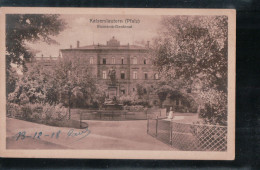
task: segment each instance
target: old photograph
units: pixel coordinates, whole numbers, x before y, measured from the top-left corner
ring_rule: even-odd
[[[1,80],[4,85],[1,89],[1,104],[5,109],[1,111],[2,136],[1,141],[1,155],[11,157],[59,157],[80,158],[181,159],[234,159],[235,95],[235,10],[184,10],[167,9],[163,10],[149,9],[80,9],[59,9],[55,11],[47,8],[34,9],[30,12],[24,8],[20,8],[16,11],[12,8],[4,8],[0,18],[3,31],[1,38],[5,42],[1,58]]]

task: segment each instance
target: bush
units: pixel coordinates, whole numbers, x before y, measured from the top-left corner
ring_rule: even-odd
[[[22,116],[21,108],[18,104],[12,103],[7,102],[7,107],[6,105],[7,109],[7,117],[17,118],[21,118]]]
[[[124,110],[128,110],[132,112],[135,112],[144,111],[145,107],[144,109],[144,106],[138,105],[134,105],[136,106],[124,106]]]
[[[147,100],[143,99],[139,99],[135,101],[134,101],[133,105],[140,105],[144,107],[149,107],[149,102]]]
[[[209,123],[209,124],[226,126],[227,124],[227,96],[225,93],[215,92],[213,93],[209,93],[208,97],[207,95],[208,102],[205,103],[204,108],[201,109],[199,117],[203,119],[205,123]]]
[[[135,104],[135,101],[138,100],[136,95],[125,95],[127,96],[122,96],[119,98],[119,102],[124,105],[130,106]]]
[[[46,104],[38,103],[35,104],[29,103],[21,106],[17,104],[11,103],[7,103],[7,116],[9,117],[21,119],[29,121],[37,122],[38,123],[53,124],[53,122],[58,121],[62,121],[66,119],[67,117],[67,113],[68,113],[67,109],[60,104],[55,106],[55,105]]]
[[[215,104],[211,104],[207,103],[206,102],[204,110],[202,108],[199,116],[201,117],[199,118],[203,118],[204,122],[207,123],[217,125],[227,125],[227,116],[226,111],[225,109],[221,109]]]

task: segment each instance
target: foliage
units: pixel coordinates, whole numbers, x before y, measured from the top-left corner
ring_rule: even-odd
[[[201,109],[200,117],[203,118],[204,122],[206,123],[222,125],[227,125],[227,94],[225,94],[225,93],[213,90],[211,90],[208,92],[203,94],[202,92],[201,97],[204,98],[208,99],[209,100],[205,103],[205,107]]]
[[[143,98],[141,97],[145,94],[144,90],[144,87],[140,84],[136,84],[137,94],[139,98]]]
[[[210,90],[214,90],[215,94],[211,94],[211,97],[217,97],[219,93],[223,96],[227,95],[227,20],[227,16],[176,16],[172,17],[163,17],[162,24],[163,28],[161,30],[160,36],[155,40],[153,48],[154,60],[155,64],[159,69],[163,79],[167,81],[167,84],[176,83],[171,87],[175,87],[179,82],[178,89],[186,89],[197,88],[202,93],[206,94],[206,93],[210,94]],[[212,114],[206,118],[217,121],[210,121],[213,123],[222,122],[222,120],[216,118],[220,113],[224,116],[220,116],[225,122],[227,118],[223,112],[228,112],[222,110],[227,104],[225,99],[224,102],[218,103],[210,103],[211,107],[218,105],[215,114]],[[198,96],[199,97],[195,100],[203,106],[209,99]],[[161,100],[165,98],[166,93],[161,92]]]
[[[16,87],[14,91],[8,95],[8,101],[14,103],[22,105],[29,103],[48,103],[54,105],[61,103],[66,106],[85,107],[91,105],[95,105],[100,108],[104,102],[105,98],[104,87],[101,85],[97,85],[95,81],[89,74],[88,67],[82,65],[77,58],[69,60],[59,60],[57,64],[52,68],[48,70],[41,66],[41,64],[35,64],[31,66],[29,70],[22,75],[16,84]]]
[[[15,69],[13,68],[9,68],[11,69],[7,69],[6,72],[6,78],[7,76],[6,83],[6,94],[8,97],[8,94],[12,93],[15,89],[16,88],[16,84],[19,78],[17,73]]]
[[[119,100],[120,100],[120,104],[121,103],[124,105],[129,105],[127,106],[134,105],[134,103],[138,100],[138,96],[134,94],[130,95],[125,95],[121,96]]]
[[[56,106],[48,104],[47,102],[46,104],[40,103],[36,103],[34,104],[30,103],[22,105],[20,105],[13,103],[9,103],[8,101],[7,106],[7,116],[10,117],[22,119],[35,122],[42,123],[47,123],[53,121],[58,121],[65,120],[67,117],[67,109],[61,105],[56,105]]]
[[[8,70],[11,66],[11,63],[15,64],[25,66],[25,60],[29,60],[32,56],[32,54],[28,47],[26,43],[30,42],[34,42],[40,40],[45,42],[49,44],[54,43],[58,43],[51,37],[58,34],[65,29],[66,25],[64,21],[58,17],[60,15],[32,14],[7,14],[6,17],[6,59],[7,65]]]
[[[8,101],[11,102],[21,104],[31,103],[35,103],[44,102],[45,99],[46,87],[47,84],[45,83],[47,79],[47,78],[40,70],[39,66],[35,64],[29,72],[24,73],[24,74],[19,80],[16,84],[16,87],[14,91],[8,95]]]
[[[159,86],[156,92],[160,100],[161,106],[161,108],[164,101],[165,101],[168,95],[168,94],[173,93],[171,92],[175,90],[170,86],[168,85],[161,85],[163,86]]]
[[[66,28],[66,24],[63,20],[59,18],[59,15],[33,14],[7,14],[6,17],[6,80],[7,84],[6,89],[6,94],[7,96],[15,90],[16,84],[18,80],[16,71],[14,71],[14,66],[22,68],[23,72],[27,71],[27,66],[26,68],[25,62],[30,60],[33,56],[35,52],[28,46],[28,43],[33,43],[40,40],[45,42],[49,44],[57,43],[52,37],[58,34]]]
[[[95,104],[95,103],[99,106],[101,106],[104,102],[105,98],[104,87],[101,85],[97,85],[96,80],[93,78],[91,76],[87,66],[80,62],[81,61],[77,58],[72,58],[74,59],[66,60],[60,60],[55,69],[55,79],[58,84],[59,84],[59,88],[58,88],[63,97],[62,101],[61,102],[67,105],[71,105],[72,104],[72,102],[75,107],[81,107],[87,105],[86,100],[90,101],[91,102],[87,104]]]
[[[137,112],[144,111],[145,107],[144,109],[144,106],[140,105],[135,105],[133,106],[124,106],[124,110],[127,110],[133,112]]]

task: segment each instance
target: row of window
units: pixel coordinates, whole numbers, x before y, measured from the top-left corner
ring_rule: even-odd
[[[107,64],[107,60],[108,59],[104,58],[103,57],[102,64]],[[112,64],[116,64],[116,62],[115,57],[112,57]],[[137,64],[137,57],[134,57],[133,62],[133,64]],[[94,64],[94,60],[92,56],[90,59],[90,64]],[[124,61],[124,57],[122,57],[121,60],[121,64],[126,64]],[[143,62],[143,64],[147,64],[147,59],[144,59]]]
[[[138,76],[137,71],[133,71],[133,79],[138,79]],[[107,72],[105,71],[103,71],[102,77],[103,79],[107,79]],[[125,72],[123,71],[122,70],[120,75],[121,79],[125,79]],[[154,75],[154,79],[157,79],[155,80],[159,79],[159,76],[156,72]],[[144,75],[144,79],[148,79],[148,73],[145,72]]]

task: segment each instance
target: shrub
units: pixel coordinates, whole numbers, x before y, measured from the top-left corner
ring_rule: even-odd
[[[33,112],[31,107],[30,104],[28,104],[21,107],[22,114],[22,118],[27,120],[31,120],[31,117]]]
[[[17,104],[11,103],[7,103],[7,116],[10,117],[31,121],[39,123],[43,123],[52,125],[53,123],[57,121],[61,121],[66,120],[68,112],[67,109],[60,104],[55,106],[55,105],[46,104],[38,103],[33,104],[31,103],[26,104],[21,106]]]
[[[144,111],[144,106],[139,105],[136,105],[132,106],[124,106],[124,110],[128,110],[134,112]]]
[[[21,118],[22,116],[21,108],[18,104],[12,103],[7,102],[7,107],[6,105],[7,109],[7,117],[17,118]]]
[[[147,100],[143,99],[139,99],[135,101],[134,101],[133,105],[140,105],[144,107],[149,107],[149,102]]]

